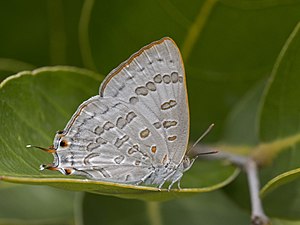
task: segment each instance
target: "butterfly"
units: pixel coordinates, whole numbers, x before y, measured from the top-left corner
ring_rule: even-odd
[[[53,153],[54,159],[53,164],[41,165],[41,169],[57,170],[66,175],[79,175],[96,180],[137,185],[144,184],[154,184],[160,189],[166,182],[170,182],[168,190],[177,182],[180,189],[180,181],[184,172],[191,168],[195,158],[191,159],[187,156],[187,150],[189,135],[189,111],[185,72],[181,54],[175,42],[168,36],[145,46],[109,73],[100,86],[99,94],[82,103],[62,131],[58,131],[55,136],[53,146],[42,150]]]

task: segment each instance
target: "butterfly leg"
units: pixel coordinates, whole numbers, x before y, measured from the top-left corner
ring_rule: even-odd
[[[177,183],[178,189],[181,190],[181,186],[180,183],[181,179],[179,179]]]
[[[157,189],[158,188],[160,192],[162,187],[166,181],[166,179],[165,179],[158,185]]]
[[[150,172],[143,177],[137,182],[136,183],[135,185],[139,185],[145,182],[154,172],[155,171],[152,171]]]
[[[174,180],[173,179],[171,183],[168,187],[168,191],[170,191],[173,185],[177,182],[178,182],[178,189],[180,190],[181,189],[180,185],[180,181],[183,175],[183,173],[181,173],[181,174],[177,176]]]
[[[173,171],[165,177],[161,183],[159,184],[158,188],[161,189],[161,188],[168,179],[169,181],[170,177],[172,177],[176,172],[176,170]],[[170,186],[169,184],[168,191],[170,191],[171,187],[173,184],[172,182]]]

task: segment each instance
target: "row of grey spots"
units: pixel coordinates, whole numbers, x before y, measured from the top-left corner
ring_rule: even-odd
[[[125,117],[126,118],[120,117],[118,118],[116,122],[116,126],[120,129],[122,129],[128,124],[137,116],[134,112],[130,111]]]
[[[98,143],[89,143],[86,147],[87,151],[92,151],[100,147],[100,144]]]
[[[153,79],[155,83],[161,83],[162,82],[162,78],[161,74],[156,74],[158,75],[155,75]]]
[[[96,157],[99,157],[101,155],[98,153],[92,153],[88,155],[84,158],[84,160],[83,161],[85,165],[91,165],[92,163],[91,164],[90,160]]]
[[[176,140],[177,138],[177,136],[175,134],[174,136],[170,136],[167,138],[169,142],[170,140],[171,142]]]
[[[116,125],[119,129],[125,128],[124,127],[124,126],[132,121],[137,115],[133,112],[131,111],[124,117],[126,118],[119,117],[116,122]],[[113,128],[115,127],[115,126],[112,122],[108,121],[104,123],[102,127],[97,125],[93,131],[96,135],[100,136],[101,135],[106,131],[108,131]],[[100,147],[100,145],[107,144],[107,141],[101,137],[98,137],[95,141],[90,143],[86,146],[86,150],[88,151],[92,151]],[[130,137],[126,135],[121,138],[117,138],[114,144],[117,148],[120,148],[129,138]]]
[[[154,83],[151,81],[150,81],[145,84],[147,85],[145,85],[148,90],[152,91],[156,91],[156,87]]]
[[[159,74],[155,75],[153,79],[155,83],[159,83],[158,84],[163,82],[167,84],[172,83],[170,82],[175,83],[179,82],[182,83],[183,81],[183,77],[178,75],[178,73],[176,72],[172,72],[171,75],[166,74],[162,76],[163,75]]]
[[[161,109],[163,110],[167,110],[171,108],[176,106],[177,104],[178,103],[174,100],[170,100],[170,101],[165,102],[161,105]]]
[[[141,87],[137,87],[135,90],[135,92],[138,96],[139,95],[145,96],[149,93],[147,88],[143,86],[139,86]]]
[[[136,96],[132,97],[129,99],[129,103],[133,105],[134,105],[139,101],[138,97],[134,97]]]
[[[94,129],[94,133],[98,135],[100,135],[104,133],[104,128],[100,126],[98,126]]]
[[[162,126],[163,124],[163,127],[167,129],[174,126],[177,126],[178,122],[175,120],[168,120],[166,121],[165,121],[162,123],[158,121],[158,122],[153,123],[153,125],[156,129],[160,129]]]
[[[119,117],[116,122],[116,126],[120,129],[123,129],[127,124],[126,118],[125,120],[123,117]]]
[[[130,111],[125,117],[126,118],[120,117],[118,118],[116,122],[116,126],[121,129],[129,123],[137,116],[134,112]],[[108,121],[101,127],[102,126],[96,126],[93,132],[97,135],[102,135],[105,131],[109,131],[111,129],[115,127],[115,126],[112,122]]]
[[[124,137],[118,138],[117,138],[114,144],[117,148],[120,148],[125,142],[129,140],[129,136],[127,135],[122,136]]]
[[[128,149],[127,153],[130,155],[135,154],[133,153],[139,152],[139,146],[136,144],[134,145],[130,148]]]
[[[126,119],[127,123],[130,123],[133,119],[137,117],[137,115],[132,111],[130,112],[126,115]]]
[[[124,161],[125,157],[124,155],[120,155],[116,157],[115,156],[114,161],[117,165],[118,164],[122,163]]]
[[[86,148],[87,151],[92,151],[98,148],[102,145],[107,144],[107,141],[101,137],[99,137],[94,141],[96,142],[92,142],[87,145]]]
[[[163,82],[167,84],[171,83],[177,83],[178,81],[182,82],[182,77],[177,74],[179,73],[175,72],[172,72],[171,75],[166,74],[162,76],[161,74],[158,74],[154,76],[153,81],[155,82],[150,81],[145,84],[145,86],[140,86],[135,89],[135,94],[139,96],[147,96],[151,91],[153,92],[157,90],[155,83],[157,83],[158,84]],[[139,101],[138,97],[134,96],[130,98],[129,99],[129,103],[134,105],[135,104]]]
[[[110,129],[114,128],[114,124],[112,122],[108,121],[103,125],[103,129],[107,131],[111,130]]]
[[[151,81],[148,82],[144,85],[146,86],[140,86],[135,89],[135,91],[136,95],[140,95],[144,96],[148,95],[149,91],[152,91],[153,92],[157,90],[156,87],[155,83]]]
[[[173,72],[172,71],[171,76],[172,83],[177,83],[179,81],[181,84],[183,81],[183,77],[178,75],[178,73],[177,72]]]
[[[164,76],[163,74],[163,82],[167,84],[169,84],[171,82],[171,78],[170,75],[165,74]]]
[[[142,156],[142,158],[140,159],[145,160],[149,159],[149,156],[145,153],[142,152],[137,144],[136,144],[134,145],[130,148],[129,148],[127,152],[129,155],[133,155],[135,153],[140,153]]]
[[[161,127],[161,122],[156,122],[154,123],[153,124],[153,125],[156,129],[160,129]]]
[[[140,137],[144,139],[145,138],[147,138],[150,134],[150,130],[147,128],[143,130],[140,132]]]
[[[174,120],[172,121],[164,121],[163,123],[163,127],[167,129],[171,127],[177,126],[178,122]]]
[[[99,145],[107,144],[107,141],[101,137],[99,137],[96,139],[96,143],[101,144]]]

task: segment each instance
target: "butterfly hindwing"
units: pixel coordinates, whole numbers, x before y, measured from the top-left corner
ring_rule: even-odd
[[[167,153],[167,147],[165,142],[158,133],[145,118],[132,110],[129,105],[114,98],[95,96],[85,102],[80,106],[67,125],[61,139],[65,140],[70,144],[64,147],[58,147],[57,152],[60,159],[61,167],[71,167],[75,168],[74,174],[82,175],[86,174],[91,177],[104,180],[129,182],[138,181],[151,172],[151,169],[158,164],[162,164],[162,162],[157,162],[155,158],[163,158],[163,154]],[[155,157],[156,154],[162,154],[160,157]]]

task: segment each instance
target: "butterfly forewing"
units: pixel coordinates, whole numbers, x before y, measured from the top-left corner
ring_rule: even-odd
[[[178,165],[182,160],[184,156],[188,141],[189,131],[189,117],[184,68],[179,50],[174,41],[168,38],[164,38],[143,48],[132,56],[109,74],[100,87],[100,96],[105,97],[112,97],[126,103],[138,114],[144,117],[147,122],[147,128],[156,131],[150,134],[155,134],[162,137],[152,144],[159,147],[161,138],[166,144],[168,153],[167,157],[163,154],[158,153],[163,150],[158,147],[155,155],[155,162],[163,162],[166,158]],[[140,128],[140,135],[141,133],[144,128]]]

